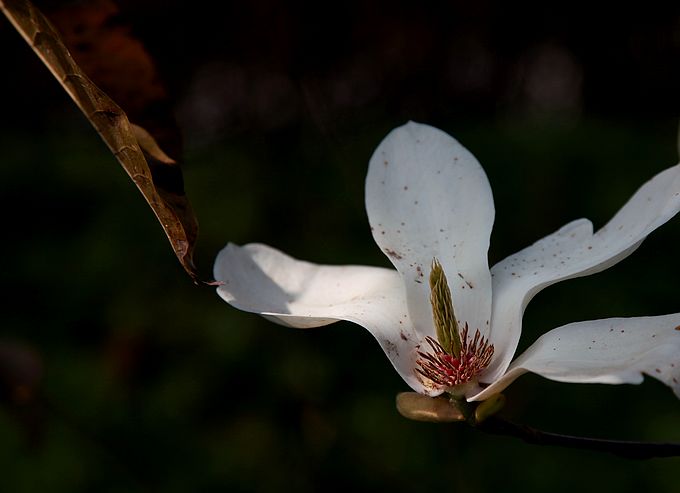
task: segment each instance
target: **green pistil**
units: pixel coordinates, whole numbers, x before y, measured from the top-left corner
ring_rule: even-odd
[[[444,350],[458,359],[461,354],[462,344],[457,320],[456,319],[451,295],[446,276],[439,261],[435,258],[432,262],[432,266],[430,275],[431,301],[434,322],[438,340]]]

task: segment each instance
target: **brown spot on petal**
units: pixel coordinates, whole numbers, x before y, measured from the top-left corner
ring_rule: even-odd
[[[387,255],[398,260],[402,259],[403,258],[401,254],[400,254],[394,250],[389,248],[385,248],[384,250]]]
[[[678,326],[676,326],[674,330],[679,331],[680,331],[680,325]]]
[[[471,282],[467,281],[463,275],[459,272],[458,271],[458,276],[465,282],[470,289],[473,289],[474,287],[474,286]],[[466,287],[462,286],[463,289]]]

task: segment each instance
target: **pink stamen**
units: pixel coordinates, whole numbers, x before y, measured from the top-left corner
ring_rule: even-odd
[[[416,361],[420,367],[416,371],[436,384],[449,387],[466,383],[470,381],[482,372],[489,364],[494,352],[494,346],[488,343],[488,339],[482,337],[480,331],[476,330],[473,340],[468,339],[468,327],[467,322],[461,334],[461,349],[459,357],[456,357],[445,350],[438,341],[428,336],[426,340],[432,349],[432,352],[418,352],[420,358]]]

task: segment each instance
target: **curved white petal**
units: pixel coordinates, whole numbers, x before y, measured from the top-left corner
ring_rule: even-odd
[[[441,262],[448,279],[457,318],[486,333],[490,322],[491,284],[487,258],[489,239],[494,217],[493,199],[487,177],[476,159],[454,139],[442,131],[429,126],[411,122],[392,131],[377,148],[370,161],[366,185],[366,208],[375,241],[401,274],[406,287],[409,313],[417,329],[424,335],[435,335],[430,304],[429,276],[433,257]]]
[[[490,338],[496,349],[494,360],[481,379],[485,382],[492,382],[505,372],[517,347],[521,331],[521,319],[525,308],[534,295],[544,288],[559,281],[592,274],[608,268],[632,253],[648,234],[674,216],[680,209],[680,164],[660,173],[643,185],[606,225],[593,235],[590,221],[582,219],[568,224],[556,232],[498,263],[491,269],[493,280],[492,328]]]
[[[414,330],[408,315],[402,281],[397,271],[382,268],[358,266],[325,266],[297,260],[271,247],[261,244],[251,244],[241,247],[229,243],[217,256],[214,267],[214,278],[224,283],[216,289],[219,296],[236,308],[261,315],[284,325],[299,328],[319,327],[341,320],[351,321],[365,327],[375,337],[402,378],[416,391],[433,395],[441,393],[422,384],[414,371],[420,335]]]
[[[528,371],[556,381],[577,383],[638,384],[643,381],[643,373],[656,378],[673,389],[674,393],[680,398],[680,313],[664,316],[629,318],[616,318],[575,323],[560,327],[543,335],[510,365],[508,372],[503,377],[469,400],[484,400],[493,394],[501,391],[519,376]]]

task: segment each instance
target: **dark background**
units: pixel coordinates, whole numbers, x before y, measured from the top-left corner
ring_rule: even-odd
[[[2,112],[0,122],[3,289],[0,324],[0,491],[33,492],[395,490],[570,492],[577,488],[622,492],[677,492],[680,458],[634,462],[590,452],[528,445],[511,438],[486,436],[464,426],[422,424],[402,419],[394,408],[395,393],[407,390],[367,331],[346,322],[310,332],[287,329],[228,307],[209,288],[195,286],[181,269],[151,211],[90,126],[9,23],[0,18]],[[176,115],[184,140],[184,181],[201,227],[196,263],[208,277],[215,254],[227,242],[266,242],[300,258],[322,263],[390,265],[372,242],[363,204],[363,181],[371,152],[388,131],[410,119],[436,125],[459,139],[484,164],[494,192],[497,211],[490,256],[492,263],[581,216],[601,227],[647,178],[678,161],[677,136],[680,106],[680,6],[650,2],[631,7],[557,2],[542,7],[484,2],[259,2],[122,1],[112,24],[128,26],[154,60],[169,97],[139,115]],[[648,377],[642,386],[569,385],[525,375],[507,390],[507,417],[548,430],[621,439],[680,441],[679,401],[667,387]],[[520,350],[546,330],[574,321],[620,316],[658,315],[680,311],[678,291],[680,223],[677,218],[652,235],[632,257],[602,274],[550,287],[528,306]],[[75,2],[41,2],[48,13]]]

